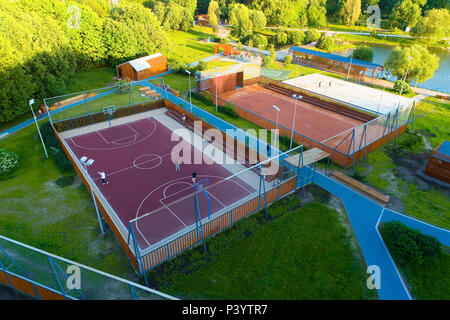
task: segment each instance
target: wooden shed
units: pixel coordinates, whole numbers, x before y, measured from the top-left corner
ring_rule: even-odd
[[[445,141],[438,146],[432,153],[429,160],[424,172],[425,174],[443,181],[449,183],[450,183],[450,141]]]
[[[166,58],[160,53],[157,53],[152,55],[136,59],[116,66],[118,78],[136,81],[145,79],[168,71],[168,66]]]
[[[197,17],[198,25],[203,26],[208,25],[209,21],[209,16],[206,14],[200,14],[202,15],[197,15]]]

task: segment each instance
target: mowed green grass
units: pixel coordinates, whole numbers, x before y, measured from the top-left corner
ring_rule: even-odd
[[[270,220],[266,220],[261,212],[239,222],[232,228],[217,235],[207,241],[208,252],[204,254],[201,247],[187,252],[152,271],[150,277],[161,290],[183,298],[194,299],[361,299],[376,298],[376,292],[366,289],[365,265],[355,255],[350,246],[350,239],[345,229],[339,222],[339,213],[316,201],[298,209],[300,199],[295,195],[269,206]]]
[[[20,168],[7,177],[0,177],[0,234],[72,260],[130,279],[136,278],[129,262],[120,245],[104,222],[106,236],[101,236],[93,202],[88,192],[78,177],[71,186],[60,187],[56,184],[56,180],[64,176],[77,175],[73,170],[64,174],[58,170],[53,159],[44,160],[45,155],[34,124],[0,141],[0,148],[5,148],[16,152],[20,158]]]
[[[167,84],[172,88],[180,92],[180,96],[181,96],[189,91],[189,79],[188,74],[184,75],[177,73],[171,73],[164,76],[163,75],[163,80],[165,84]],[[190,78],[191,83],[191,87],[192,89],[196,88],[196,80],[193,74]],[[150,82],[154,84],[159,85],[161,84],[161,78],[160,80],[159,78],[151,81]]]
[[[175,59],[187,63],[191,63],[205,58],[214,54],[214,43],[203,43],[199,40],[206,39],[212,35],[205,33],[203,33],[200,28],[199,31],[195,28],[187,32],[179,31],[173,31],[167,32],[170,41],[172,45],[167,55],[167,59],[171,60]]]

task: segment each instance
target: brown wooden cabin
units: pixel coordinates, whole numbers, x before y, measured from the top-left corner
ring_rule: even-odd
[[[448,183],[450,183],[450,141],[445,141],[435,149],[432,153],[430,157],[424,172],[427,175]]]
[[[120,65],[116,66],[118,78],[136,81],[143,80],[148,78],[168,71],[168,66],[166,58],[160,53],[157,53],[152,55],[144,57],[129,61]]]

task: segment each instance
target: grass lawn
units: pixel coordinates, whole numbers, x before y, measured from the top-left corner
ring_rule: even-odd
[[[405,38],[389,37],[381,36],[375,37],[363,35],[343,34],[337,34],[336,37],[337,38],[344,41],[357,42],[363,42],[369,44],[377,44],[395,46],[410,46],[414,44],[419,44],[428,47],[429,45],[426,40],[422,39],[410,38]],[[431,45],[433,47],[447,48],[449,46],[443,41],[441,41]]]
[[[0,141],[0,148],[4,148],[14,151],[19,155],[21,166],[9,176],[0,178],[0,234],[61,256],[99,269],[123,277],[136,280],[136,277],[128,260],[119,243],[104,222],[106,236],[101,236],[93,203],[88,192],[74,171],[63,174],[59,171],[53,159],[44,160],[45,156],[34,124]],[[67,176],[74,177],[73,182],[66,186],[61,185],[62,178]]]
[[[434,261],[426,262],[412,270],[401,269],[411,287],[414,298],[422,300],[450,300],[450,273],[448,272],[450,269],[450,252],[449,248],[444,248],[443,252],[437,256]]]
[[[189,78],[188,74],[184,75],[179,73],[175,73],[173,72],[163,77],[164,83],[169,85],[172,88],[180,92],[180,96],[181,96],[189,91]],[[196,82],[195,78],[192,74],[191,77],[191,87],[192,89],[196,87]],[[159,85],[161,84],[161,80],[159,78],[151,81],[150,82],[154,84]]]
[[[108,84],[113,83],[113,78],[117,76],[117,70],[113,67],[102,67],[83,71],[76,71],[70,79],[66,89],[66,93],[75,93],[104,87]]]
[[[261,212],[239,222],[231,228],[207,240],[208,253],[204,254],[200,248],[189,250],[177,258],[154,269],[149,276],[159,289],[182,298],[195,299],[369,299],[377,298],[375,293],[366,289],[365,265],[356,256],[350,244],[350,239],[345,228],[339,223],[339,213],[320,203],[314,202],[299,208],[300,200],[295,194],[288,198],[275,203],[269,209],[270,220],[266,219]]]
[[[187,32],[179,31],[173,31],[167,32],[169,38],[172,43],[170,50],[167,56],[167,60],[177,59],[182,61],[186,63],[191,63],[201,59],[205,58],[214,54],[214,43],[201,43],[200,40],[205,39],[211,36],[201,31],[197,28],[195,28]]]

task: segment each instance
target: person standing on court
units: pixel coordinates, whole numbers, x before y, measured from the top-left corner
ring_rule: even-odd
[[[98,173],[101,177],[102,181],[102,185],[108,184],[108,182],[106,178],[106,175],[104,171],[99,172]]]
[[[175,169],[176,173],[178,171],[180,171],[180,166],[179,161],[177,158],[175,161]]]

